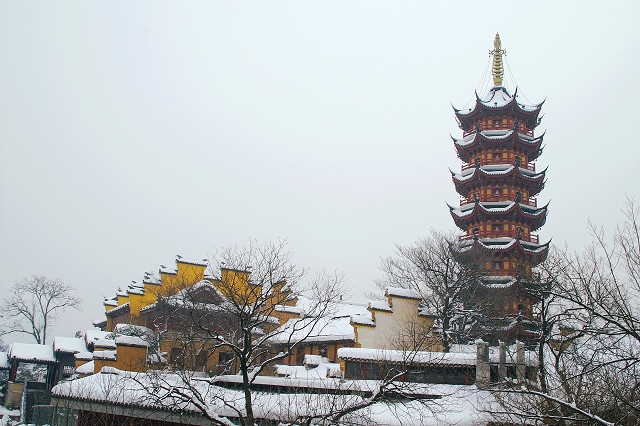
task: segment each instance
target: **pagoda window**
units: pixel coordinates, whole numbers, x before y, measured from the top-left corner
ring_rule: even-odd
[[[520,314],[521,313],[522,313],[526,311],[526,308],[524,304],[520,303],[520,305],[519,303],[517,307]]]
[[[497,128],[498,128],[500,124],[499,120],[494,120],[494,127]]]
[[[503,225],[501,224],[493,224],[493,231],[502,231],[503,229]]]
[[[502,262],[493,262],[493,269],[498,270],[498,269],[502,269]]]
[[[501,154],[496,152],[496,153],[493,154],[493,159],[495,160],[499,160],[501,158]]]
[[[493,195],[497,196],[500,195],[501,195],[501,189],[499,188],[494,188],[493,191]]]

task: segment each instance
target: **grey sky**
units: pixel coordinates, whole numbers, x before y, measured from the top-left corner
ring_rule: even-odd
[[[426,2],[328,1],[306,2],[37,2],[1,1],[0,6],[0,292],[5,293],[15,280],[37,273],[60,279],[78,288],[85,311],[67,316],[55,332],[70,335],[103,315],[102,297],[181,255],[201,259],[230,244],[286,238],[299,266],[344,271],[356,299],[371,288],[381,257],[391,254],[395,243],[408,244],[432,229],[454,229],[445,202],[458,203],[448,169],[460,170],[449,134],[460,136],[450,104],[464,108],[481,80],[495,33],[499,32],[521,94],[533,104],[546,99],[539,133],[547,129],[545,150],[536,167],[549,167],[547,185],[537,202],[551,201],[548,223],[539,233],[541,238],[578,248],[587,243],[586,220],[615,226],[625,195],[640,196],[635,169],[640,153],[635,100],[639,98],[640,40],[640,4],[636,2]]]

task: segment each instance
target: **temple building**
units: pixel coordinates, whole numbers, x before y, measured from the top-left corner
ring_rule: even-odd
[[[497,33],[494,42],[492,74],[493,86],[484,97],[476,96],[475,106],[465,109],[454,109],[459,126],[463,133],[462,138],[453,138],[454,146],[462,164],[460,173],[452,172],[453,183],[461,198],[459,207],[449,206],[455,225],[464,232],[455,248],[457,256],[481,258],[481,291],[476,292],[473,305],[486,313],[487,321],[483,325],[480,336],[492,342],[517,340],[534,342],[539,333],[532,309],[538,301],[534,291],[536,278],[531,270],[547,257],[549,242],[541,244],[536,232],[545,224],[548,205],[538,206],[536,197],[544,187],[546,170],[536,171],[535,162],[542,153],[543,135],[535,136],[534,131],[541,121],[539,116],[542,104],[528,105],[519,102],[517,89],[511,94],[503,85],[504,71],[502,57],[506,52],[502,50],[500,37]]]

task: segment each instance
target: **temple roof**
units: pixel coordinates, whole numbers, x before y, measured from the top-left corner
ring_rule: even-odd
[[[541,145],[543,140],[544,134],[537,137],[532,137],[519,133],[514,130],[484,130],[468,135],[461,139],[452,138],[459,157],[466,162],[471,162],[471,152],[476,150],[486,143],[493,145],[507,144],[512,145],[516,145],[527,153],[528,161],[533,161],[538,158],[542,151]]]
[[[480,116],[488,113],[493,115],[497,112],[509,113],[519,117],[527,123],[527,127],[531,128],[535,128],[539,122],[538,115],[544,102],[534,105],[526,105],[516,101],[517,93],[517,88],[513,96],[508,91],[504,86],[495,86],[481,99],[476,92],[476,104],[471,108],[459,110],[454,107],[455,114],[460,123],[460,127],[464,130],[470,130],[472,121],[477,120]]]
[[[456,208],[456,207],[449,206],[451,214],[457,226],[463,230],[466,230],[466,223],[470,220],[484,220],[489,216],[503,216],[516,214],[520,218],[527,219],[533,232],[543,226],[546,220],[548,205],[539,208],[511,201],[505,201],[503,202],[479,202],[469,203]]]
[[[534,266],[542,261],[546,258],[550,242],[540,244],[509,237],[501,237],[497,238],[483,238],[459,241],[453,248],[457,253],[462,254],[471,251],[474,247],[489,251],[496,253],[503,253],[511,255],[518,254],[523,255],[532,260]]]
[[[468,196],[468,189],[471,184],[481,182],[487,179],[494,181],[505,178],[515,179],[520,181],[520,183],[528,187],[530,196],[534,196],[540,192],[543,188],[546,169],[540,172],[536,172],[520,167],[508,164],[500,164],[498,165],[485,165],[478,167],[465,170],[460,173],[451,172],[452,176],[457,192],[464,197]]]

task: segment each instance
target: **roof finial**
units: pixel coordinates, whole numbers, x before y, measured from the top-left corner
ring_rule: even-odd
[[[501,41],[500,37],[497,32],[494,41],[494,49],[488,53],[493,56],[493,60],[492,71],[494,86],[502,86],[504,71],[502,57],[503,54],[506,54],[506,50],[501,49]]]

